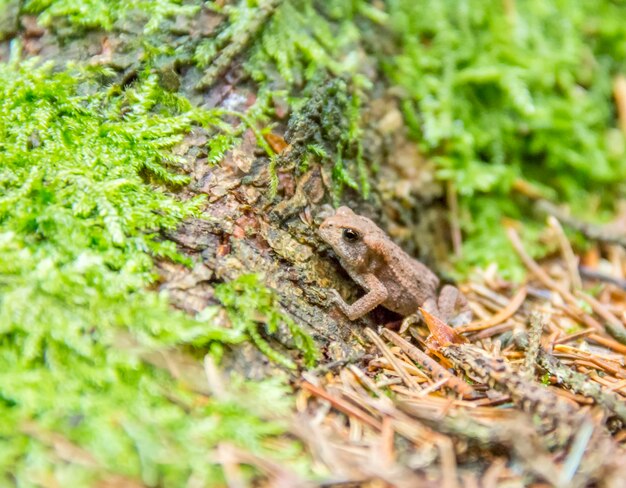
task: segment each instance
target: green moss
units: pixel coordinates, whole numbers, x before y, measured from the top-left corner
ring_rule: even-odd
[[[292,360],[274,350],[259,333],[259,323],[264,324],[268,333],[272,334],[277,332],[280,325],[285,325],[291,334],[295,344],[304,354],[304,360],[308,366],[313,366],[319,354],[311,337],[303,332],[289,316],[280,313],[276,295],[262,285],[255,274],[241,276],[236,280],[218,286],[215,292],[216,296],[228,311],[231,322],[231,332],[234,336],[238,335],[244,338],[251,337],[252,341],[271,359],[293,370],[295,366]]]
[[[153,32],[161,24],[163,20],[178,15],[192,15],[198,11],[199,6],[182,5],[182,0],[42,0],[25,0],[22,8],[24,12],[39,14],[39,20],[45,25],[53,25],[61,19],[68,22],[74,27],[89,28],[98,28],[106,30],[112,30],[116,22],[139,17],[145,19],[145,32]]]
[[[246,404],[241,394],[228,401],[205,400],[166,372],[142,363],[140,355],[186,344],[200,348],[215,344],[232,344],[247,339],[251,324],[235,331],[212,325],[212,308],[194,318],[172,309],[165,295],[147,289],[155,280],[153,257],[158,256],[184,262],[172,242],[162,239],[162,231],[175,228],[185,217],[199,216],[202,199],[180,201],[166,191],[187,183],[187,177],[175,171],[180,161],[171,151],[195,122],[221,131],[221,113],[191,109],[189,103],[160,89],[155,76],[144,74],[131,87],[103,89],[96,81],[108,77],[107,71],[92,72],[75,68],[59,72],[33,61],[0,65],[0,263],[0,474],[29,486],[39,477],[52,475],[65,486],[82,486],[111,472],[139,478],[148,485],[181,486],[191,478],[203,485],[220,483],[220,468],[210,462],[210,450],[225,439],[260,453],[265,440],[277,436],[283,429],[258,417],[264,400],[284,396],[283,387],[274,382],[244,386],[262,396]],[[251,278],[255,292],[249,291],[245,312],[251,317],[254,310],[268,317],[269,332],[285,322],[309,360],[314,352],[309,338],[273,308],[276,304],[272,294]],[[87,450],[97,459],[93,467],[59,461],[48,435],[36,433],[51,431]],[[133,349],[119,346],[128,334],[138,343]],[[218,295],[237,289],[237,283],[219,288]],[[36,432],[22,433],[32,421],[37,425]],[[264,320],[256,317],[254,328]]]
[[[506,270],[514,269],[505,255],[493,254],[505,242],[501,222],[503,217],[516,217],[532,224],[534,218],[527,203],[519,199],[514,207],[506,204],[514,181],[520,177],[542,188],[547,197],[570,203],[576,212],[588,212],[590,194],[601,195],[608,207],[620,192],[620,185],[626,175],[626,158],[623,135],[617,131],[611,91],[612,76],[624,69],[622,52],[626,43],[626,28],[616,20],[626,13],[624,4],[605,1],[534,1],[513,3],[470,1],[432,1],[390,0],[387,4],[391,29],[398,37],[399,54],[382,62],[386,72],[406,93],[403,108],[413,135],[424,152],[437,160],[439,179],[454,181],[467,218],[462,220],[466,236],[465,263],[486,265],[495,260]]]
[[[351,53],[360,37],[353,19],[362,3],[342,0],[328,2],[268,0],[252,6],[246,1],[223,8],[228,20],[215,38],[203,41],[196,48],[194,59],[199,66],[211,70],[220,62],[221,50],[226,46],[230,49],[247,41],[251,30],[257,35],[247,54],[244,69],[259,85],[259,93],[262,98],[285,97],[293,88],[305,86],[297,97],[289,97],[291,107],[298,112],[296,119],[290,122],[290,126],[313,123],[312,127],[305,130],[306,134],[293,134],[294,128],[290,127],[291,136],[297,139],[298,148],[285,162],[270,155],[271,194],[275,194],[277,183],[276,164],[297,161],[297,168],[304,169],[313,158],[332,167],[335,201],[339,198],[344,187],[354,188],[367,198],[370,190],[369,174],[363,155],[360,127],[361,93],[365,79],[356,75],[359,60],[356,53]],[[329,81],[329,77],[335,77],[345,75],[349,83]],[[260,24],[256,19],[267,14],[270,21]],[[272,109],[269,103],[266,108],[270,113]],[[336,137],[328,137],[331,131]],[[319,116],[322,120],[312,120]]]
[[[370,191],[370,173],[363,156],[360,122],[361,95],[358,86],[350,86],[342,78],[315,83],[305,90],[300,101],[294,101],[295,113],[290,119],[286,136],[292,146],[288,155],[281,160],[283,164],[297,163],[298,170],[304,170],[312,159],[331,167],[332,171],[334,200],[337,205],[345,186],[355,190],[367,198]]]
[[[347,7],[350,2],[343,1],[315,2],[308,0],[287,0],[282,2],[252,48],[246,68],[256,81],[260,82],[275,81],[278,75],[287,86],[300,85],[318,76],[321,70],[337,75],[356,71],[357,58],[340,60],[340,53],[345,53],[359,38],[358,30],[352,21],[352,12],[350,7],[336,16],[337,22],[330,22],[328,10],[334,6]]]

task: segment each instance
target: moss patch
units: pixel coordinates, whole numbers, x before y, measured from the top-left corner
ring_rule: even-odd
[[[191,15],[199,10],[199,5],[183,5],[181,0],[81,0],[76,2],[71,0],[24,0],[22,10],[25,12],[38,14],[40,22],[45,25],[51,25],[55,22],[66,21],[76,29],[85,28],[99,28],[105,30],[112,30],[117,22],[139,17],[145,18],[145,32],[151,32],[158,28],[164,19],[172,18],[177,15]]]
[[[534,221],[527,202],[522,199],[509,204],[514,182],[522,178],[539,188],[545,197],[570,204],[576,212],[593,214],[603,208],[610,208],[626,175],[626,158],[624,136],[617,128],[612,95],[612,77],[625,69],[622,53],[626,42],[626,28],[616,20],[626,13],[624,4],[607,1],[493,3],[476,1],[446,1],[435,3],[423,1],[388,1],[389,27],[398,37],[399,53],[383,63],[385,71],[406,93],[403,102],[406,119],[421,149],[437,161],[439,179],[452,181],[461,198],[462,212],[461,221],[467,234],[465,265],[486,265],[495,260],[507,271],[513,269],[508,259],[492,252],[504,239],[501,222],[504,217],[520,218],[531,225]]]
[[[79,486],[112,473],[138,478],[148,485],[183,486],[191,477],[203,485],[220,482],[220,469],[207,461],[207,452],[226,439],[260,452],[266,439],[283,432],[279,425],[260,419],[262,402],[283,395],[280,382],[244,386],[261,396],[246,405],[238,395],[233,401],[210,400],[195,393],[164,370],[149,366],[140,359],[144,354],[184,345],[196,347],[240,342],[248,337],[243,329],[234,334],[208,310],[196,318],[173,310],[164,295],[147,289],[154,281],[153,258],[159,256],[184,262],[172,243],[160,237],[162,231],[174,228],[183,218],[198,215],[202,199],[182,201],[168,195],[167,190],[187,183],[187,178],[175,171],[179,161],[171,151],[196,120],[219,120],[218,113],[191,111],[185,101],[161,91],[154,76],[144,75],[130,87],[104,90],[98,82],[109,74],[75,68],[54,72],[51,65],[38,66],[36,61],[0,65],[0,252],[3,258],[0,264],[0,471],[7,479],[34,480],[52,474],[66,486]],[[93,465],[60,461],[48,430],[88,451],[95,459]],[[263,301],[247,300],[248,313],[269,314],[274,329],[282,322],[271,293],[254,280],[248,284]],[[296,341],[312,359],[311,339],[299,332]],[[118,346],[128,333],[138,343],[130,349]],[[236,284],[224,285],[220,294],[227,297]],[[278,410],[284,412],[288,403],[281,402]],[[291,330],[298,330],[293,322],[286,320]]]

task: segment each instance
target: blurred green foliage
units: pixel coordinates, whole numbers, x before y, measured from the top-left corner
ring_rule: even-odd
[[[62,19],[77,27],[111,30],[118,21],[122,21],[139,16],[145,20],[145,32],[152,32],[160,26],[163,20],[178,15],[191,15],[199,11],[199,5],[184,5],[182,0],[82,0],[78,1],[70,0],[24,0],[22,11],[29,13],[38,13],[41,24],[50,26]]]
[[[546,198],[569,204],[574,211],[586,217],[596,218],[595,212],[610,208],[616,198],[624,193],[626,158],[624,136],[617,128],[612,92],[613,77],[625,69],[626,27],[621,20],[626,13],[626,4],[609,0],[593,1],[452,1],[388,0],[389,27],[397,41],[398,53],[381,63],[392,82],[403,88],[402,106],[412,134],[422,150],[436,160],[439,179],[452,181],[461,198],[461,221],[466,232],[465,266],[476,264],[486,265],[495,260],[505,272],[511,269],[501,223],[504,216],[524,220],[532,232],[536,225],[525,199],[511,197],[514,182],[520,178],[536,186]]]

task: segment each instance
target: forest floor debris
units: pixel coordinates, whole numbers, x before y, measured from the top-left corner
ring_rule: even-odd
[[[618,286],[626,271],[626,251],[618,246],[602,245],[591,248],[581,262],[597,261],[590,273],[581,274],[568,241],[561,239],[560,255],[537,264],[526,252],[516,230],[508,229],[511,242],[529,270],[527,282],[517,285],[501,279],[494,270],[487,270],[463,286],[477,320],[457,329],[469,342],[433,344],[429,329],[421,322],[402,336],[382,325],[377,332],[367,328],[364,334],[372,344],[373,357],[365,362],[343,365],[322,375],[304,374],[298,399],[299,425],[293,432],[310,447],[315,445],[314,456],[331,472],[327,486],[342,486],[349,481],[355,486],[415,486],[418,481],[424,486],[545,486],[623,486],[626,443],[626,347],[620,334],[626,322],[626,291]],[[600,263],[609,280],[593,279]]]

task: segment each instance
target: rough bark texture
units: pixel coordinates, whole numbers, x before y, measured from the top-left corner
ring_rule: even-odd
[[[368,318],[354,322],[348,321],[335,307],[327,308],[327,288],[335,288],[352,301],[362,292],[349,279],[317,234],[320,219],[332,212],[329,169],[315,165],[300,175],[293,167],[279,167],[278,195],[272,199],[269,195],[268,158],[259,151],[252,133],[248,130],[242,144],[231,152],[219,166],[208,166],[197,144],[204,144],[204,136],[190,137],[187,152],[190,170],[194,177],[189,192],[206,194],[208,198],[204,219],[186,223],[172,238],[190,255],[202,257],[202,264],[190,271],[162,263],[163,288],[170,290],[176,305],[193,313],[211,303],[211,282],[231,280],[245,273],[261,273],[266,285],[278,292],[282,306],[300,324],[312,333],[330,361],[344,360],[362,353],[358,338],[364,325],[374,325],[398,319],[381,309]],[[437,205],[442,189],[432,181],[432,167],[416,153],[413,144],[407,141],[400,126],[382,127],[373,123],[363,139],[372,159],[380,161],[381,171],[376,177],[372,198],[366,203],[356,193],[346,194],[345,201],[355,209],[380,221],[396,239],[404,242],[405,247],[433,262],[433,252],[445,238],[441,207]],[[392,97],[371,99],[368,109],[370,120],[377,121],[399,117]],[[226,89],[218,85],[204,95],[209,99],[215,99],[214,92]],[[240,88],[232,84],[228,89],[233,98]],[[286,142],[296,141],[299,134],[292,131]],[[252,95],[242,93],[240,100],[246,100]],[[404,202],[396,198],[401,191],[405,197]],[[279,120],[279,128],[290,124]]]
[[[362,292],[343,271],[315,232],[322,217],[332,211],[331,168],[314,164],[305,172],[297,171],[307,143],[334,145],[338,130],[323,124],[324,112],[340,111],[323,92],[324,82],[297,114],[277,102],[273,133],[290,144],[288,154],[278,157],[279,182],[276,197],[270,198],[269,159],[260,148],[251,129],[244,133],[243,142],[216,165],[207,164],[207,142],[211,136],[200,128],[190,134],[176,152],[185,157],[192,182],[184,191],[184,198],[203,193],[209,199],[202,219],[186,223],[177,233],[167,236],[178,243],[184,253],[202,262],[191,269],[160,262],[161,288],[169,291],[176,306],[194,313],[213,303],[212,284],[233,279],[245,273],[261,273],[265,284],[279,293],[282,307],[301,325],[312,332],[329,360],[341,360],[361,354],[358,337],[363,327],[397,319],[381,309],[366,319],[350,323],[338,310],[326,307],[326,288],[333,287],[351,301]],[[368,200],[351,190],[344,191],[341,202],[376,220],[404,249],[431,264],[445,260],[447,235],[441,186],[433,181],[433,165],[419,154],[414,143],[408,140],[396,98],[383,81],[376,81],[376,61],[362,54],[375,85],[366,93],[362,142],[365,159],[379,168],[371,182],[372,192]],[[150,62],[165,89],[185,95],[194,105],[207,108],[219,107],[244,112],[256,101],[258,87],[241,68],[246,55],[246,44],[234,37],[229,43],[242,45],[218,75],[202,82],[205,74],[192,59],[197,43],[214,35],[227,19],[204,8],[196,16],[175,18],[151,36],[151,44],[169,46],[171,54],[159,55]],[[48,28],[41,27],[34,16],[20,15],[18,1],[1,26],[1,35],[8,40],[0,44],[0,60],[9,59],[11,37],[21,40],[24,57],[35,56],[63,65],[68,60],[109,67],[117,72],[117,84],[124,86],[135,80],[147,57],[141,42],[142,25],[124,22],[111,32],[85,30],[81,35],[61,17]],[[234,359],[248,375],[249,362],[266,361],[249,345],[240,349],[245,357]]]
[[[203,219],[186,223],[176,234],[167,236],[179,243],[185,253],[203,261],[192,270],[161,262],[162,288],[169,290],[177,307],[195,313],[212,302],[212,283],[231,280],[245,273],[261,273],[265,284],[279,293],[281,305],[301,325],[311,332],[330,361],[344,360],[362,354],[359,337],[364,325],[373,325],[397,319],[381,309],[365,320],[350,322],[337,310],[326,306],[326,288],[336,288],[350,301],[362,293],[343,271],[316,233],[321,218],[332,210],[331,168],[313,164],[305,173],[297,170],[303,147],[311,142],[332,144],[337,135],[321,125],[322,113],[332,101],[321,96],[318,89],[298,113],[285,112],[277,105],[272,133],[290,144],[288,154],[280,156],[278,162],[279,185],[276,197],[270,197],[269,159],[259,147],[251,130],[246,131],[242,142],[218,165],[207,165],[206,143],[208,135],[199,130],[189,136],[179,151],[187,159],[192,181],[187,190],[189,195],[206,194],[208,199]],[[442,186],[434,181],[432,164],[419,154],[414,143],[408,140],[396,99],[381,81],[369,91],[364,110],[363,145],[366,158],[380,168],[372,180],[372,195],[366,200],[352,190],[345,191],[341,202],[375,219],[409,252],[432,265],[447,258],[448,250]],[[217,107],[244,112],[255,100],[257,87],[240,68],[245,52],[234,60],[208,89],[197,83],[203,73],[184,57],[163,60],[161,68],[162,82],[183,93],[196,105],[209,108]],[[189,32],[170,41],[187,52],[221,20],[215,14],[206,13],[178,29],[178,33]],[[241,353],[247,357],[232,358],[249,375],[255,363],[266,361],[253,348],[243,346]],[[122,83],[134,77],[136,65],[119,65]]]

